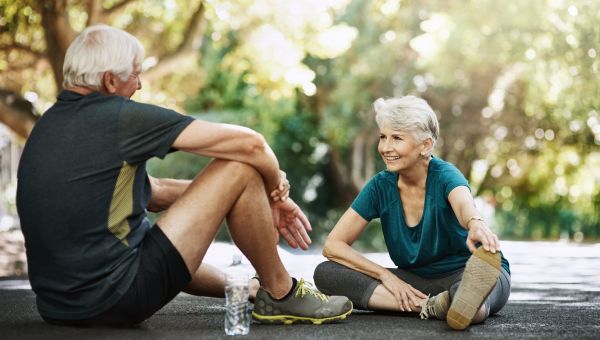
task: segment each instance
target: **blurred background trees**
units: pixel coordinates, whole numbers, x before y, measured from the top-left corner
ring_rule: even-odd
[[[600,237],[600,72],[600,2],[589,0],[475,1],[322,0],[282,1],[278,0],[200,1],[113,0],[67,1],[0,0],[0,120],[24,140],[40,113],[52,104],[62,81],[60,71],[68,42],[87,25],[103,22],[124,29],[137,36],[146,48],[142,89],[133,99],[167,106],[203,119],[248,125],[264,134],[275,150],[292,183],[292,196],[306,209],[315,229],[313,238],[320,242],[368,179],[383,168],[376,151],[377,131],[371,106],[375,98],[414,94],[427,99],[440,118],[441,136],[435,154],[457,165],[469,179],[474,193],[496,209],[496,229],[506,238],[557,239],[561,236],[594,241]],[[149,171],[156,176],[191,177],[209,160],[177,153],[162,161],[149,162]],[[375,222],[361,238],[361,247],[382,250],[383,242]]]

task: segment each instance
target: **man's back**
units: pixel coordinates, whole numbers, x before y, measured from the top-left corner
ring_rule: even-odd
[[[18,177],[17,204],[26,241],[30,280],[37,294],[40,313],[51,318],[84,318],[105,310],[115,303],[128,287],[135,274],[139,243],[150,226],[145,211],[150,195],[145,168],[145,160],[155,155],[162,156],[168,152],[171,142],[185,125],[181,116],[171,111],[130,101],[125,98],[94,93],[85,96],[64,90],[55,104],[36,125],[23,152]],[[144,132],[149,136],[136,138]]]

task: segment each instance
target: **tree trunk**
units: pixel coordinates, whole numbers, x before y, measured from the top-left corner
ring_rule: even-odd
[[[339,203],[343,206],[349,206],[359,192],[359,188],[355,187],[352,182],[350,172],[344,164],[344,163],[341,159],[340,152],[332,147],[329,154],[330,158],[325,171],[327,179],[327,184],[336,192],[340,202]]]
[[[56,85],[59,91],[62,87],[63,77],[62,70],[66,51],[71,41],[75,38],[75,34],[69,22],[67,8],[67,0],[59,0],[49,1],[48,0],[40,2],[40,8],[42,16],[42,24],[45,33],[46,47],[46,54],[52,68]]]
[[[0,122],[7,126],[22,138],[26,139],[29,135],[35,123],[39,117],[32,105],[32,104],[23,98],[18,94],[14,92],[0,89]]]
[[[365,128],[358,132],[358,133],[353,144],[351,169],[352,177],[352,184],[356,191],[358,192],[375,173],[375,156],[373,150],[373,137],[376,133],[376,130],[371,128]]]
[[[42,18],[41,23],[45,34],[46,50],[42,57],[47,58],[52,69],[57,90],[62,90],[63,76],[63,67],[66,51],[76,35],[69,21],[68,12],[68,0],[39,0],[32,3],[40,13]],[[191,17],[183,40],[176,50],[159,59],[157,65],[148,72],[150,77],[158,77],[173,72],[178,64],[185,58],[193,58],[198,55],[198,48],[201,42],[204,26],[204,3],[200,2],[198,7]],[[0,89],[0,121],[6,125],[21,137],[27,138],[39,116],[35,111],[32,105],[15,92]],[[88,24],[94,24],[106,21],[107,17],[113,13],[117,12],[129,4],[132,0],[121,0],[108,9],[103,9],[100,0],[92,0],[87,5],[89,19]]]

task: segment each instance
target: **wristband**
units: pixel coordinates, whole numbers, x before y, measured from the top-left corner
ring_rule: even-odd
[[[483,222],[485,222],[483,218],[479,216],[474,216],[472,217],[466,222],[465,227],[467,227],[467,230],[469,230],[469,223],[473,220],[477,220]]]

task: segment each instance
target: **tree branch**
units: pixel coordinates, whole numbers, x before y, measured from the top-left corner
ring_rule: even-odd
[[[199,47],[200,42],[204,28],[201,24],[203,23],[205,8],[204,3],[205,2],[201,1],[196,11],[192,15],[189,22],[184,34],[184,38],[181,43],[177,50],[177,51],[192,50],[195,48]]]
[[[184,38],[174,51],[168,53],[160,57],[156,65],[148,70],[144,71],[144,79],[152,80],[173,72],[181,63],[192,57],[197,56],[198,50],[202,42],[202,38],[204,31],[204,13],[205,11],[204,2],[201,1],[196,11],[192,14],[185,31]]]
[[[103,14],[103,15],[107,16],[112,14],[118,11],[133,1],[131,0],[122,0],[122,1],[114,5],[110,8],[102,10]]]
[[[9,67],[4,71],[6,74],[13,73],[19,73],[32,68],[36,67],[37,64],[41,61],[47,61],[47,59],[37,59],[35,60],[26,62],[22,62],[18,64],[14,63],[11,63]],[[21,77],[20,75],[19,78]]]
[[[104,11],[102,7],[102,0],[87,0],[86,6],[88,15],[87,26],[93,25],[102,21],[104,17]]]
[[[125,7],[133,1],[131,0],[123,0],[120,2],[107,9],[103,8],[102,4],[102,0],[86,0],[86,5],[88,16],[87,26],[88,26],[100,23],[106,23],[109,16],[117,12]]]
[[[6,51],[17,50],[31,54],[36,57],[39,58],[44,58],[47,56],[42,52],[35,51],[29,46],[25,45],[15,42],[11,43],[13,44],[8,45],[0,46],[0,51]]]

